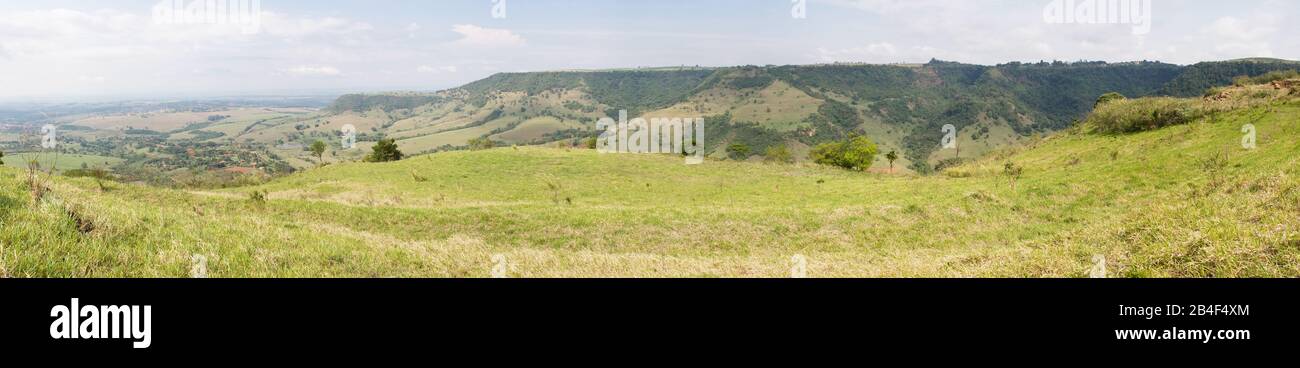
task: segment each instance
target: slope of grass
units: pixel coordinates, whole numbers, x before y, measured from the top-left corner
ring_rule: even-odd
[[[793,256],[803,256],[810,276],[1085,277],[1095,255],[1106,255],[1111,275],[1135,277],[1217,277],[1300,276],[1300,183],[1296,171],[1300,148],[1300,103],[1275,103],[1220,113],[1183,125],[1125,135],[1074,133],[1057,135],[1016,150],[1003,151],[943,175],[924,177],[853,173],[813,166],[715,162],[686,167],[680,158],[648,155],[602,155],[591,151],[533,148],[443,153],[384,164],[338,164],[288,177],[257,187],[211,192],[184,192],[115,183],[104,192],[88,179],[56,178],[46,199],[32,205],[17,168],[0,168],[0,274],[19,277],[185,277],[193,255],[204,255],[213,277],[339,277],[488,276],[501,255],[511,276],[788,277]],[[1241,146],[1243,124],[1256,126],[1259,147],[1249,151]],[[1002,170],[1007,161],[1025,168],[1014,187]],[[269,192],[266,203],[247,199],[254,190]]]
[[[82,168],[82,165],[93,168],[95,167],[106,168],[123,162],[124,160],[120,158],[94,155],[42,153],[26,152],[28,153],[15,153],[10,156],[5,156],[4,160],[7,165],[23,167],[28,162],[35,159],[40,166],[47,169],[52,166],[56,170],[63,171]]]

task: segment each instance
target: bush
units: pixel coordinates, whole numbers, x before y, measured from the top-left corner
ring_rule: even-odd
[[[390,138],[391,139],[381,139],[373,148],[373,152],[365,158],[367,162],[382,162],[397,161],[403,158],[403,153],[399,150],[395,140]]]
[[[793,163],[794,159],[792,154],[786,145],[782,144],[768,148],[765,153],[765,162],[784,163]]]
[[[1171,98],[1146,98],[1142,99],[1113,101],[1099,106],[1088,118],[1088,125],[1101,133],[1127,133],[1151,130],[1174,125],[1186,124],[1204,115],[1204,111],[1195,101]]]
[[[726,150],[730,159],[737,160],[744,160],[748,158],[751,151],[748,145],[742,143],[730,144],[726,149]]]
[[[1253,77],[1241,76],[1234,78],[1234,84],[1240,86],[1267,84],[1276,81],[1290,79],[1300,78],[1300,73],[1296,70],[1286,70],[1284,71],[1273,71]]]
[[[819,164],[838,167],[850,170],[863,171],[869,169],[877,152],[877,147],[871,140],[866,137],[857,136],[841,142],[825,143],[816,146],[810,153],[810,159]]]
[[[491,149],[497,146],[496,142],[488,138],[484,137],[470,139],[467,143],[470,150],[474,151]]]
[[[1100,96],[1094,105],[1094,109],[1100,106],[1110,102],[1124,100],[1127,98],[1123,95],[1116,92],[1111,92]]]

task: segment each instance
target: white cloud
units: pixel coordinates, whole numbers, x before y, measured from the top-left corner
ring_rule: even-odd
[[[482,47],[506,47],[521,46],[526,43],[525,38],[506,29],[500,29],[486,28],[475,25],[463,24],[453,26],[452,31],[461,35],[460,39],[454,42],[454,44],[467,46]]]
[[[891,43],[887,42],[873,43],[863,47],[855,47],[835,49],[818,48],[819,59],[823,62],[880,62],[887,63],[901,61],[896,59],[899,55],[899,51],[897,47]]]
[[[317,76],[339,76],[343,73],[338,69],[331,66],[299,66],[283,70],[289,74],[295,76],[304,76],[308,77]]]
[[[1201,30],[1202,38],[1212,41],[1215,58],[1229,58],[1235,55],[1248,55],[1266,57],[1274,56],[1273,47],[1270,41],[1278,34],[1278,17],[1270,15],[1258,15],[1245,19],[1229,16],[1219,18]]]
[[[406,33],[407,31],[408,38],[412,38],[412,39],[416,37],[416,32],[422,29],[422,26],[417,23],[409,23],[405,28]]]
[[[418,67],[416,71],[420,73],[432,74],[443,73],[456,73],[459,69],[455,66],[446,66],[436,67],[424,65]]]
[[[86,76],[84,75],[79,77],[79,80],[86,83],[90,83],[101,84],[107,81],[107,78],[103,76]]]

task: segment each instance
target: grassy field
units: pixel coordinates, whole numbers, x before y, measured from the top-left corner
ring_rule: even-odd
[[[83,164],[90,168],[100,167],[104,169],[125,161],[120,158],[93,155],[73,154],[35,153],[16,153],[11,156],[5,156],[4,158],[6,165],[20,167],[25,167],[26,163],[35,158],[42,168],[48,168],[52,166],[57,170],[61,171],[65,170],[80,169]]]
[[[90,179],[55,178],[46,197],[33,205],[18,168],[0,168],[0,274],[15,277],[186,277],[196,254],[205,257],[212,277],[485,277],[502,264],[511,277],[787,277],[795,259],[805,260],[809,277],[1085,277],[1097,256],[1104,256],[1111,277],[1300,277],[1300,103],[1293,101],[1240,108],[1185,124],[1131,134],[1098,134],[1079,129],[1004,151],[936,176],[899,176],[850,172],[816,166],[718,162],[686,167],[680,158],[649,155],[601,155],[591,151],[519,147],[473,152],[449,152],[381,164],[337,164],[276,180],[263,186],[208,192],[188,192],[120,184],[102,190]],[[1257,149],[1242,148],[1244,124],[1256,127]],[[1014,181],[1003,170],[1008,161],[1023,168],[1023,176]],[[267,191],[267,201],[250,200],[253,191]]]

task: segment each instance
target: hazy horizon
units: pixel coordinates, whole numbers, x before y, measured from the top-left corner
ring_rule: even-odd
[[[255,22],[160,22],[155,10],[159,0],[131,0],[106,4],[83,0],[55,0],[34,4],[0,0],[0,85],[0,100],[61,100],[104,97],[145,98],[364,93],[388,91],[433,91],[451,88],[501,72],[684,66],[793,65],[851,62],[879,64],[920,63],[933,59],[988,65],[1015,61],[1088,60],[1115,62],[1149,60],[1185,65],[1197,62],[1262,57],[1300,60],[1300,41],[1285,36],[1300,31],[1290,19],[1300,8],[1295,2],[1260,0],[1229,3],[1188,0],[1153,0],[1145,29],[1137,22],[1086,25],[1084,21],[1051,22],[1045,15],[1054,1],[858,0],[678,1],[618,3],[589,0],[522,1],[510,0],[391,1],[375,3],[260,0]],[[1070,0],[1071,5],[1089,3],[1085,0]]]

